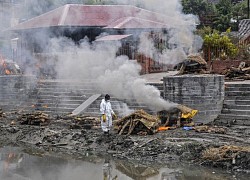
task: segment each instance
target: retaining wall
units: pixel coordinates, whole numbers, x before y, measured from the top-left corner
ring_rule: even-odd
[[[27,102],[28,98],[29,100],[31,95],[36,85],[36,81],[35,77],[31,76],[13,75],[7,75],[5,76],[0,76],[0,83],[1,87],[0,90],[0,108],[9,110],[12,109],[17,108],[21,108],[23,104]]]
[[[194,117],[195,122],[200,122],[207,123],[212,121],[219,115],[221,111],[223,106],[224,94],[224,76],[218,75],[181,75],[183,76],[178,76],[164,77],[163,80],[164,98],[176,103],[182,104],[197,110],[200,112]]]

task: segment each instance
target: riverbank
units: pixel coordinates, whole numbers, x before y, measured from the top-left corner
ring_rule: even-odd
[[[11,112],[0,119],[0,143],[3,145],[15,144],[20,146],[53,153],[57,155],[69,155],[75,158],[81,158],[89,154],[94,154],[102,156],[110,155],[114,158],[134,161],[138,161],[143,164],[162,164],[171,162],[185,162],[224,169],[229,171],[249,173],[250,165],[250,130],[249,126],[242,126],[222,127],[223,133],[210,130],[202,131],[198,132],[194,130],[184,130],[180,128],[172,130],[162,131],[152,135],[143,136],[135,135],[128,136],[124,135],[119,135],[113,130],[110,135],[104,135],[99,126],[89,129],[73,129],[71,124],[74,124],[72,118],[62,117],[49,117],[50,123],[45,126],[21,125],[14,119],[22,114],[15,112]],[[215,127],[210,125],[209,127]]]

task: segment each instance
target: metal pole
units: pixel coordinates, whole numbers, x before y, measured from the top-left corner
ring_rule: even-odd
[[[250,0],[247,1],[248,5],[247,4],[248,7],[247,9],[248,13],[248,19],[250,19]]]

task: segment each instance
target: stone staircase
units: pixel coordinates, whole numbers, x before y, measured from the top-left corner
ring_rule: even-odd
[[[242,82],[239,83],[227,83],[225,86],[225,97],[224,101],[223,108],[220,115],[215,119],[215,123],[221,125],[226,125],[224,124],[233,125],[250,125],[250,84]]]
[[[95,88],[91,82],[83,82],[81,83],[77,82],[72,82],[47,80],[38,82],[37,86],[34,91],[30,97],[30,100],[22,105],[22,109],[26,111],[38,110],[49,114],[58,115],[65,114],[69,114],[90,97],[90,96],[99,92]],[[120,99],[111,96],[112,107],[114,111],[121,115],[129,110],[138,109],[143,109],[149,113],[153,114],[156,112],[151,111],[147,106],[142,103],[139,103],[132,99]],[[102,95],[87,108],[84,112],[84,114],[95,116],[99,115],[99,107],[101,100],[105,97]],[[155,86],[163,93],[163,83],[154,83],[153,85]]]

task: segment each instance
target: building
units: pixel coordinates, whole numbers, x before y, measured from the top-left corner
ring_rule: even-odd
[[[142,74],[154,72],[160,72],[164,70],[164,65],[158,61],[157,62],[137,52],[138,41],[141,34],[144,33],[154,39],[155,46],[160,51],[162,47],[167,45],[167,42],[161,38],[163,34],[167,32],[169,22],[174,23],[174,22],[171,18],[164,15],[129,5],[91,5],[67,4],[51,11],[21,23],[12,28],[13,32],[18,33],[22,42],[22,47],[29,49],[34,53],[49,53],[49,49],[44,49],[37,40],[36,36],[45,31],[50,31],[50,37],[44,37],[43,41],[46,41],[46,38],[51,38],[51,33],[55,36],[63,36],[70,37],[77,45],[86,35],[91,42],[96,41],[121,41],[123,46],[119,50],[118,55],[126,55],[132,59],[136,59],[142,66]],[[97,38],[100,34],[106,32],[108,35],[97,40]]]
[[[250,19],[243,19],[245,20],[241,20],[239,24],[239,39],[241,43],[246,44],[250,44]]]

